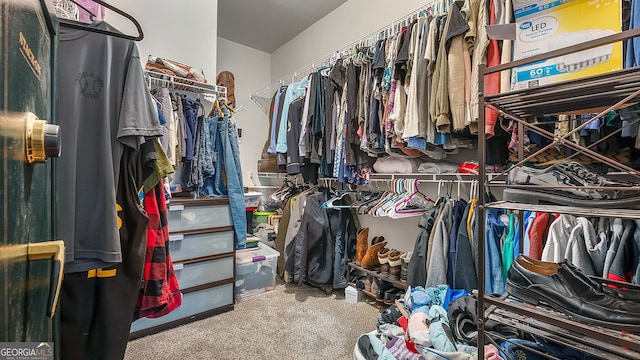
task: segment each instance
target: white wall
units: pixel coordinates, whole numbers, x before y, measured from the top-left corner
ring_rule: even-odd
[[[244,106],[243,110],[234,115],[238,128],[242,129],[242,137],[240,141],[240,154],[245,186],[251,185],[250,174],[257,171],[257,162],[260,158],[262,150],[268,134],[268,117],[251,99],[250,94],[270,81],[271,55],[261,51],[218,37],[218,44],[217,67],[219,72],[226,70],[232,72],[235,78],[235,94],[237,107]]]
[[[272,81],[276,81],[281,77],[289,74],[341,48],[359,40],[377,30],[429,3],[429,1],[421,0],[404,0],[400,1],[378,0],[349,0],[277,50],[272,55],[272,65],[271,69]]]
[[[144,1],[138,0],[109,0],[109,3],[134,16],[140,23],[144,32],[144,39],[138,45],[142,63],[146,63],[147,56],[150,54],[175,60],[203,70],[210,83],[215,83],[216,71],[217,41],[217,26],[218,0],[190,0],[187,9],[184,2],[165,0]],[[135,34],[135,28],[129,20],[117,14],[107,10],[105,17],[106,21],[120,30],[128,34]]]

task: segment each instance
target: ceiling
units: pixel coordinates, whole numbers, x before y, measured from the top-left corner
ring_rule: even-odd
[[[218,0],[218,36],[268,53],[272,53],[307,28],[347,1],[345,0],[324,0],[318,1],[294,0]]]

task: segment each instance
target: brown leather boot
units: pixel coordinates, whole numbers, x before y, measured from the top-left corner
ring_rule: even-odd
[[[361,265],[364,257],[367,251],[368,245],[368,240],[369,228],[363,228],[357,233],[356,248],[355,261],[357,265]]]
[[[400,275],[402,260],[401,261],[402,252],[394,249],[390,252],[388,256],[389,266],[389,274],[391,279],[396,280],[400,280]]]
[[[389,272],[389,258],[388,258],[390,251],[391,250],[387,248],[383,248],[379,250],[378,255],[378,261],[380,264],[380,269],[381,273],[386,274]]]
[[[374,268],[379,265],[378,257],[378,253],[380,249],[384,248],[384,246],[388,243],[386,241],[380,242],[371,245],[367,250],[365,255],[362,260],[362,266],[366,268]]]

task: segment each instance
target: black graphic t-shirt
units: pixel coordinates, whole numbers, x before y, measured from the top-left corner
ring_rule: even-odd
[[[58,97],[57,118],[61,128],[62,152],[57,164],[58,208],[58,236],[66,242],[66,261],[65,272],[69,273],[104,267],[123,261],[118,231],[116,196],[122,154],[125,146],[137,149],[145,137],[162,136],[162,127],[159,122],[156,107],[146,87],[137,48],[133,41],[86,31],[60,27],[58,54]],[[90,26],[109,31],[118,31],[106,23],[96,22]]]

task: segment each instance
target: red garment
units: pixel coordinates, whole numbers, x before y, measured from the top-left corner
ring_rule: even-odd
[[[500,87],[501,73],[497,72],[485,76],[485,88],[484,95],[487,96],[500,93]],[[499,50],[498,41],[494,39],[490,39],[487,54],[487,67],[490,67],[500,65],[501,61],[500,48]],[[494,136],[494,130],[498,115],[498,112],[491,108],[487,107],[485,109],[485,133],[488,138]],[[493,0],[490,1],[489,22],[490,25],[495,25],[495,5]]]
[[[404,315],[397,320],[397,322],[405,332],[406,333],[408,326],[408,320]],[[405,338],[405,342],[407,349],[413,353],[419,354],[419,353],[415,346],[415,343]]]
[[[147,242],[145,263],[143,277],[143,284],[136,307],[135,319],[143,317],[152,318],[160,317],[169,313],[181,305],[182,299],[177,278],[175,274],[171,257],[168,250],[169,233],[168,228],[168,212],[164,195],[164,187],[161,179],[158,184],[144,195],[144,206],[149,218],[147,230]]]
[[[537,260],[541,260],[545,241],[549,227],[550,215],[549,213],[538,212],[534,220],[533,221],[529,231],[530,243],[529,256]]]
[[[478,175],[479,173],[479,165],[477,162],[473,161],[466,161],[462,163],[461,163],[458,168],[458,173],[469,174]]]

